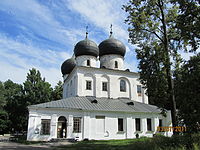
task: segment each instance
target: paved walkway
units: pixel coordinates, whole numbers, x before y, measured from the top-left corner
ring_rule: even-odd
[[[0,150],[38,150],[36,149],[41,150],[51,150],[55,149],[56,146],[58,146],[71,144],[73,143],[67,142],[59,142],[53,143],[37,144],[27,145],[11,142],[0,142]]]

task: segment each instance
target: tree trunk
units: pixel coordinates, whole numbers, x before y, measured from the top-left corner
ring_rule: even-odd
[[[177,120],[176,103],[174,93],[174,87],[172,78],[171,69],[170,55],[169,52],[170,54],[169,47],[169,43],[168,39],[166,23],[165,16],[163,9],[163,2],[164,1],[160,0],[158,2],[159,4],[158,5],[160,8],[162,17],[162,21],[161,19],[163,26],[163,39],[164,49],[166,57],[165,63],[164,63],[166,70],[168,86],[168,93],[169,97],[168,97],[170,102],[171,112],[172,122],[172,126],[175,127],[177,126]],[[177,134],[177,131],[176,133],[174,129],[173,134]]]

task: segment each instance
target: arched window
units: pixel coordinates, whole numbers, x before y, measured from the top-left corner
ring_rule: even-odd
[[[126,92],[126,84],[125,80],[120,80],[120,91],[122,92]]]
[[[87,66],[90,66],[90,60],[87,60]]]
[[[118,63],[119,62],[115,61],[115,68],[118,68]]]

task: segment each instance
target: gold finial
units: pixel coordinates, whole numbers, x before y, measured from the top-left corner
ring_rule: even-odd
[[[86,40],[88,36],[88,26],[86,26]]]
[[[111,23],[110,30],[110,36],[111,38],[113,33],[112,30],[112,25]]]

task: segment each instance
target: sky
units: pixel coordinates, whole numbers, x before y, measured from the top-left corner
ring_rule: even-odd
[[[27,74],[31,68],[35,68],[40,71],[43,77],[54,87],[60,79],[62,82],[62,76],[60,68],[63,62],[72,56],[74,47],[76,43],[85,38],[86,27],[88,25],[89,39],[94,41],[98,44],[109,37],[110,27],[111,23],[113,26],[113,37],[121,41],[126,45],[125,68],[128,68],[132,71],[138,71],[137,66],[138,62],[136,58],[135,47],[128,42],[128,26],[124,22],[128,14],[123,10],[121,9],[123,4],[127,4],[128,0],[0,0],[0,81],[5,81],[10,79],[14,82],[22,84],[26,79]],[[189,58],[189,54],[184,54],[184,58]]]
[[[62,82],[62,75],[60,69],[62,63],[73,55],[73,50],[76,43],[85,38],[86,27],[88,25],[89,39],[96,42],[98,46],[101,42],[109,37],[110,27],[111,23],[113,26],[113,36],[121,41],[126,45],[125,68],[130,68],[131,71],[137,71],[137,62],[134,50],[134,46],[128,43],[128,33],[127,29],[128,27],[124,22],[127,16],[126,12],[121,9],[123,4],[127,4],[128,0],[71,0],[0,0],[0,81],[5,81],[10,79],[14,82],[22,84],[26,79],[27,74],[31,68],[35,68],[39,70],[44,78],[54,87],[60,79]]]

